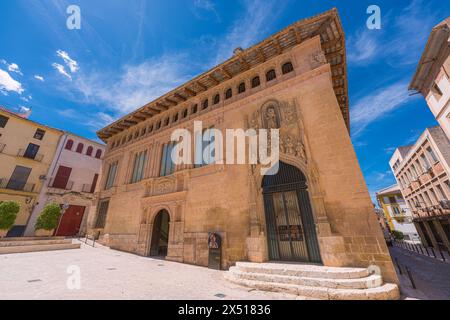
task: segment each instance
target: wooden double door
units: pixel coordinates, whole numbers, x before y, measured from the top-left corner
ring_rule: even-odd
[[[65,236],[69,237],[78,235],[85,212],[85,207],[83,206],[70,205],[68,209],[64,213],[60,220],[58,228],[55,235],[58,236]]]

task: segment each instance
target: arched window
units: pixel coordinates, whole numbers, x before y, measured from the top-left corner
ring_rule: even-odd
[[[202,105],[202,110],[204,110],[208,108],[209,104],[209,100],[208,99],[204,100],[204,101]]]
[[[225,95],[225,99],[230,99],[232,96],[232,89],[230,88],[226,91]]]
[[[216,94],[213,101],[214,104],[218,104],[220,101],[220,95],[218,94]]]
[[[161,127],[161,121],[159,121],[156,125],[156,130],[159,130]]]
[[[153,125],[154,124],[150,125],[148,131],[149,133],[153,132]]]
[[[178,113],[176,113],[173,117],[173,121],[174,123],[178,121],[178,116],[179,118]]]
[[[82,153],[84,148],[84,144],[83,143],[79,143],[77,146],[76,151],[78,153]]]
[[[170,118],[166,118],[164,122],[164,126],[168,126],[169,124]]]
[[[274,80],[276,77],[276,73],[274,69],[272,69],[268,71],[266,75],[266,81],[268,82]]]
[[[191,114],[193,114],[197,113],[198,109],[198,105],[196,104],[192,107]]]
[[[238,89],[238,93],[240,94],[245,92],[246,90],[246,86],[244,82],[243,81],[240,85],[239,83]]]
[[[92,156],[93,151],[93,147],[91,146],[89,146],[87,150],[86,155],[91,156]],[[112,148],[114,148],[115,144],[114,142]]]
[[[67,150],[72,150],[74,142],[74,141],[70,139],[70,140],[67,141],[65,148]]]
[[[188,116],[188,111],[186,108],[184,111],[183,109],[182,117],[185,118]]]
[[[255,76],[252,80],[252,88],[256,88],[256,87],[260,86],[260,78],[259,76]]]
[[[285,74],[292,72],[294,70],[293,66],[291,62],[286,62],[288,63],[283,64],[282,69],[282,73]]]
[[[102,150],[98,149],[96,152],[95,158],[100,159],[102,155]]]

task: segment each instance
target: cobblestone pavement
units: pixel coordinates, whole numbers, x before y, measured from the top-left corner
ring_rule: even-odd
[[[254,290],[234,285],[223,279],[223,272],[195,266],[142,257],[109,249],[104,247],[93,248],[84,245],[79,250],[27,253],[7,255],[0,255],[0,299],[4,300],[25,299],[96,299],[177,299],[200,300],[221,299],[220,294],[226,295],[223,299],[296,299],[296,296],[277,293],[268,293]],[[71,265],[80,267],[81,275],[81,290],[70,290],[67,286],[68,276],[67,269]]]
[[[390,249],[391,255],[394,261],[397,273],[399,273],[397,261],[401,265],[402,271],[402,275],[399,274],[400,284],[402,294],[408,298],[417,299],[446,300],[450,300],[450,264],[397,247],[391,247]],[[412,277],[417,289],[413,289],[411,282],[405,271],[406,267],[410,269]]]

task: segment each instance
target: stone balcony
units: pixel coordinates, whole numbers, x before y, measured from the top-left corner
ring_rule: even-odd
[[[435,176],[438,176],[444,172],[444,169],[441,163],[439,162],[434,165],[433,164],[432,171]]]

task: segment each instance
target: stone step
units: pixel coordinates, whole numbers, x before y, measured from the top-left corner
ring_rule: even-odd
[[[5,247],[0,247],[0,254],[4,254],[25,253],[32,252],[47,251],[66,250],[75,249],[79,249],[81,246],[81,244],[63,243],[65,244],[56,244],[34,245],[15,246]]]
[[[67,239],[64,237],[60,236],[56,236],[54,237],[14,237],[0,238],[0,243],[5,242],[20,241],[22,241],[27,240],[25,241],[32,240],[50,240],[48,239],[54,240],[58,240]]]
[[[282,283],[298,285],[304,286],[319,287],[339,289],[367,289],[381,286],[383,283],[382,277],[378,275],[372,275],[362,278],[341,279],[327,278],[321,278],[297,276],[290,276],[274,274],[255,273],[243,272],[237,267],[231,267],[229,272],[233,274],[236,278],[250,280],[269,282]]]
[[[385,284],[378,287],[366,289],[339,289],[320,287],[307,286],[285,283],[271,282],[238,278],[233,272],[228,272],[224,274],[226,279],[233,283],[258,290],[274,292],[280,292],[292,294],[305,297],[323,300],[397,300],[400,295],[397,285],[393,284]]]
[[[0,248],[3,247],[23,246],[42,245],[59,244],[63,244],[72,243],[72,239],[65,239],[63,238],[59,239],[50,238],[46,239],[32,240],[26,239],[11,241],[4,241],[0,242]]]
[[[237,262],[236,265],[240,272],[271,274],[287,276],[292,276],[313,278],[332,279],[355,279],[368,277],[370,274],[366,268],[352,268],[330,267],[307,264],[295,264],[273,263],[263,263]]]

